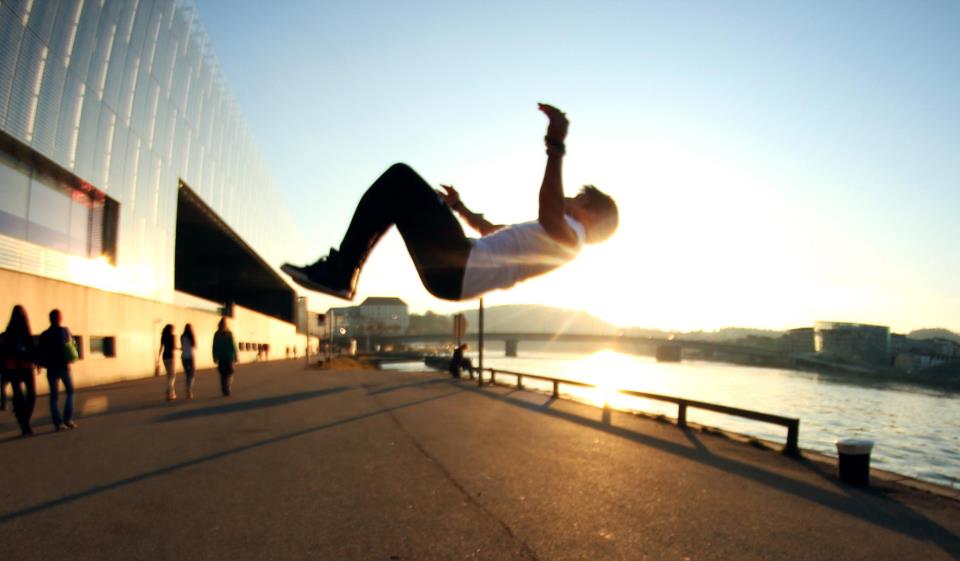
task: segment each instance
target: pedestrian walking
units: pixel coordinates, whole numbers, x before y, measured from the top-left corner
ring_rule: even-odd
[[[70,366],[78,357],[78,352],[72,336],[68,328],[62,326],[62,314],[57,308],[49,312],[50,327],[40,335],[39,356],[41,365],[46,368],[49,391],[51,419],[56,431],[77,428],[77,424],[72,420],[74,405],[74,388]],[[65,395],[65,401],[62,416],[60,411],[58,401],[60,383],[64,385]]]
[[[181,362],[184,369],[187,399],[194,399],[194,390],[193,392],[196,371],[195,364],[195,359],[196,339],[191,324],[187,323],[184,327],[184,331],[180,338],[181,356]]]
[[[226,318],[221,318],[218,325],[218,329],[213,338],[213,358],[216,363],[220,377],[222,394],[225,396],[231,395],[234,366],[237,362],[238,352],[232,333],[228,328]]]
[[[167,401],[171,401],[176,400],[175,383],[176,372],[174,358],[174,352],[176,349],[174,329],[173,324],[167,324],[163,329],[161,335],[159,356],[163,363],[166,372],[167,380],[167,388],[166,397]]]
[[[37,353],[33,340],[26,311],[21,305],[15,305],[5,331],[0,337],[0,360],[12,387],[13,410],[23,437],[33,436],[33,432],[30,423],[36,400],[36,388],[35,377],[37,370]]]

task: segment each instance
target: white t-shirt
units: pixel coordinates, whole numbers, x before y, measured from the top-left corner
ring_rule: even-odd
[[[507,226],[489,235],[473,240],[473,245],[466,266],[460,298],[467,299],[477,297],[492,290],[509,288],[521,281],[550,271],[568,262],[577,256],[585,240],[585,227],[566,214],[566,222],[577,234],[577,246],[567,246],[550,237],[539,221],[534,221]]]
[[[181,335],[181,341],[182,359],[192,360],[194,352],[194,345],[185,335]]]

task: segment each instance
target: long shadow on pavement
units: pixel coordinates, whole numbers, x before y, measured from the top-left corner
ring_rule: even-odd
[[[437,384],[450,384],[452,379],[443,378],[437,379],[432,379],[422,380],[410,383],[398,384],[365,384],[368,395],[376,395],[409,388],[420,387]]]
[[[179,411],[156,418],[153,422],[159,423],[190,419],[228,413],[243,412],[271,407],[275,407],[315,398],[341,393],[355,388],[355,386],[341,386],[327,389],[305,392],[300,392],[252,400],[239,401],[221,405]]]
[[[465,391],[534,412],[612,434],[652,448],[733,474],[863,520],[884,528],[918,539],[932,542],[956,559],[960,559],[960,538],[954,533],[903,504],[876,492],[866,491],[852,492],[838,483],[834,483],[840,495],[807,483],[778,474],[750,464],[712,454],[699,442],[694,443],[692,448],[682,444],[661,439],[574,414],[553,409],[512,397],[508,394],[499,394],[471,385],[465,385]],[[686,438],[699,441],[689,430]],[[809,468],[809,463],[801,460],[799,464]]]
[[[461,393],[460,388],[449,392],[428,398],[406,403],[389,408],[385,408],[296,431],[188,460],[94,487],[18,510],[0,515],[0,525],[16,519],[71,503],[99,494],[168,474],[187,468],[274,444],[369,418],[386,413],[419,405]]]

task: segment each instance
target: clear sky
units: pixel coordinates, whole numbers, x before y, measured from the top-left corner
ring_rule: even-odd
[[[960,225],[960,3],[955,1],[651,2],[362,2],[195,0],[221,67],[301,231],[310,242],[296,257],[310,262],[338,242],[363,191],[391,162],[406,161],[432,183],[454,183],[468,206],[500,224],[534,219],[545,157],[542,142],[546,121],[536,110],[538,100],[559,105],[571,119],[564,175],[568,193],[589,182],[614,195],[621,207],[621,228],[610,242],[587,248],[574,264],[486,298],[486,304],[535,303],[586,310],[613,323],[673,329],[713,329],[729,325],[779,328],[806,326],[819,319],[886,324],[899,331],[938,326],[960,331]],[[436,300],[424,290],[396,232],[381,242],[361,277],[357,302],[370,295],[400,296],[416,311],[448,312],[470,306]],[[314,295],[311,308],[345,305],[343,301]]]

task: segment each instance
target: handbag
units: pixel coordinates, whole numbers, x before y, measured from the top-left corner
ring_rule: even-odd
[[[70,340],[64,343],[64,359],[66,364],[70,364],[74,362],[79,358],[79,354],[76,346],[74,340]]]

